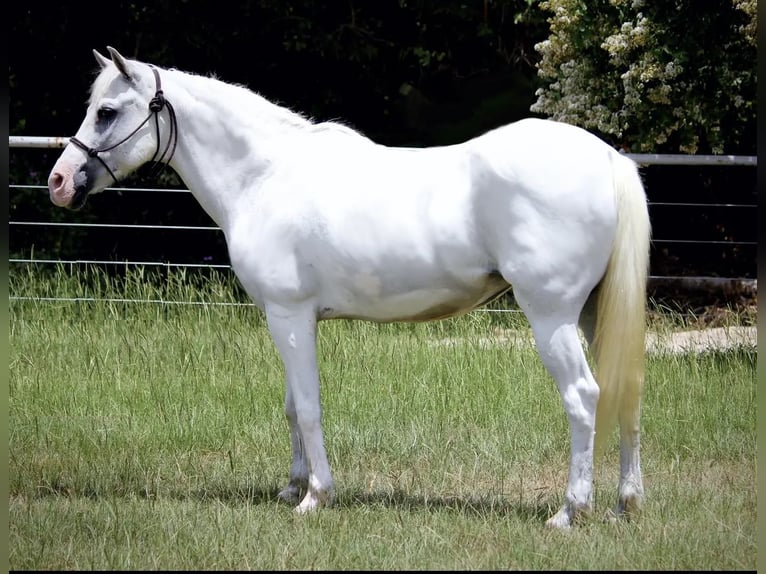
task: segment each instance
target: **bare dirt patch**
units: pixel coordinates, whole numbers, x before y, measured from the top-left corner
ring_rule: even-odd
[[[757,328],[753,326],[737,326],[735,327],[720,327],[698,330],[670,332],[666,334],[662,334],[651,332],[647,333],[647,352],[656,352],[664,351],[672,353],[701,352],[711,350],[726,350],[742,346],[757,346]]]
[[[671,331],[660,333],[651,331],[647,333],[646,344],[647,352],[652,353],[664,352],[669,353],[695,353],[713,350],[723,351],[742,346],[750,346],[755,347],[757,343],[757,328],[753,326],[733,326],[693,330]],[[524,330],[494,328],[490,335],[473,339],[451,337],[434,340],[428,343],[435,346],[449,346],[463,344],[474,344],[484,348],[498,346],[530,345],[534,344],[531,332]]]

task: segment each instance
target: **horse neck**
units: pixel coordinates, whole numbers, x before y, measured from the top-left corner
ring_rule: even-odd
[[[278,158],[285,146],[280,144],[284,139],[305,130],[312,123],[297,114],[270,102],[254,92],[210,78],[171,71],[162,73],[173,81],[166,83],[165,94],[176,110],[178,126],[178,146],[171,165],[183,180],[203,208],[225,232],[232,219],[238,196],[245,191],[251,192],[260,178]]]

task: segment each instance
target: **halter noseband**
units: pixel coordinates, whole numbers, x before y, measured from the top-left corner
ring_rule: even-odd
[[[156,67],[149,65],[155,77],[156,89],[155,95],[150,101],[148,106],[150,111],[149,115],[127,136],[115,144],[98,149],[90,147],[75,137],[70,137],[69,141],[84,150],[88,156],[98,160],[112,177],[116,185],[119,181],[107,164],[98,154],[110,151],[123,144],[131,138],[154,116],[156,129],[157,143],[157,149],[149,162],[158,162],[161,166],[155,175],[159,175],[173,156],[176,148],[178,135],[177,121],[174,109],[170,102],[165,99],[161,85],[160,77]],[[167,144],[160,155],[160,146],[159,113],[167,106],[170,122],[170,132]]]

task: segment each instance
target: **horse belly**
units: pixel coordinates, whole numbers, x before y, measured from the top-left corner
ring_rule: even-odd
[[[509,284],[496,272],[484,272],[472,282],[455,281],[455,276],[436,278],[428,282],[397,287],[379,276],[358,273],[341,289],[337,289],[321,298],[318,313],[321,319],[342,318],[366,319],[381,322],[406,321],[426,321],[442,319],[461,314],[483,305],[510,289]]]

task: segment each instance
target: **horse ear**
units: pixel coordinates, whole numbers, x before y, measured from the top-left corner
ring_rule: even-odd
[[[111,55],[112,61],[116,66],[119,71],[127,80],[131,80],[131,75],[129,71],[127,61],[117,50],[110,46],[107,46],[107,49]]]
[[[102,55],[96,50],[94,48],[93,53],[95,58],[101,69],[105,68],[108,64],[109,60]]]

